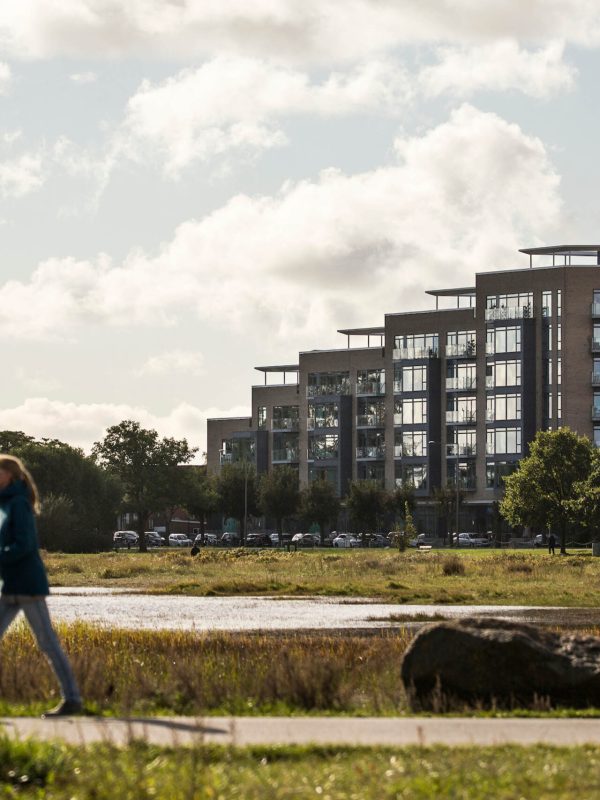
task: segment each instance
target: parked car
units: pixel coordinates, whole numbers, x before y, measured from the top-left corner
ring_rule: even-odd
[[[297,542],[298,546],[303,547],[316,547],[320,546],[320,536],[317,534],[306,533],[304,534],[300,534],[301,538]]]
[[[333,541],[333,548],[347,548],[358,547],[360,546],[360,542],[354,535],[347,533],[340,533]]]
[[[123,530],[121,531],[116,531],[113,535],[113,544],[116,548],[121,547],[130,547],[138,544],[139,536],[135,531],[127,530]]]
[[[166,542],[165,538],[155,531],[146,531],[145,534],[146,544],[150,547],[158,547],[165,546]]]
[[[173,533],[169,535],[169,546],[178,547],[192,547],[192,541],[184,534]]]
[[[457,543],[459,547],[480,547],[489,546],[489,540],[486,538],[477,534],[466,532],[458,533],[458,539]]]
[[[534,548],[545,547],[547,546],[547,537],[543,534],[539,533],[534,537],[533,544]]]
[[[265,533],[251,533],[246,536],[246,547],[271,547],[272,543],[271,539],[269,535]]]
[[[202,540],[202,534],[197,534],[194,540],[194,545],[199,547],[203,545],[208,546],[216,546],[218,543],[218,538],[216,534],[212,533],[204,533],[204,543]]]
[[[383,548],[390,547],[391,543],[389,539],[385,536],[381,534],[372,534],[367,539],[367,546],[371,548]]]
[[[240,543],[240,537],[238,533],[229,531],[224,533],[223,534],[219,542],[223,546],[238,546]]]
[[[277,532],[270,534],[270,538],[273,546],[280,546],[279,534]],[[285,546],[292,541],[292,536],[287,533],[282,534],[281,545]]]
[[[430,535],[423,533],[419,534],[413,539],[409,541],[409,546],[417,548],[422,547],[432,547],[434,543],[435,539]]]

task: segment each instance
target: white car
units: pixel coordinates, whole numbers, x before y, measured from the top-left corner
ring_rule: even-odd
[[[464,532],[458,534],[458,541],[457,543],[459,547],[483,547],[489,545],[489,541],[483,537],[473,533]]]
[[[359,547],[360,541],[356,537],[351,534],[345,533],[341,533],[335,538],[333,540],[332,544],[334,548],[348,548]]]
[[[190,539],[184,534],[173,533],[169,535],[169,545],[176,547],[191,547],[192,543]]]

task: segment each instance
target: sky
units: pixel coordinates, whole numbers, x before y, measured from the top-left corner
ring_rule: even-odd
[[[255,365],[296,362],[298,351],[346,346],[337,328],[383,324],[383,314],[432,307],[426,289],[470,285],[474,272],[528,265],[518,248],[549,244],[598,243],[600,4],[594,0],[273,0],[4,0],[0,9],[0,337],[3,347],[0,428],[57,438],[88,450],[108,426],[130,418],[205,450],[207,417],[249,414],[250,384],[262,382]]]

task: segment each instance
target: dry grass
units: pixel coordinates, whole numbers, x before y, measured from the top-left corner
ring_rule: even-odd
[[[205,595],[316,595],[376,597],[402,603],[532,604],[537,605],[596,606],[600,605],[600,560],[583,551],[568,557],[551,557],[543,551],[440,551],[399,553],[394,550],[375,551],[371,550],[292,552],[233,548],[229,550],[206,550],[193,559],[186,551],[157,551],[144,554],[133,552],[86,554],[46,554],[46,560],[53,585],[125,587],[148,592]],[[449,556],[465,566],[464,574],[453,574],[451,582],[444,573],[444,564]]]
[[[442,563],[442,573],[446,576],[454,576],[459,575],[461,576],[465,574],[465,564],[463,559],[456,555],[449,555]]]

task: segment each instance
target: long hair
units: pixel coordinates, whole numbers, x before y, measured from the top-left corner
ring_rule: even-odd
[[[34,513],[39,513],[40,509],[40,499],[38,490],[34,480],[30,473],[23,463],[18,457],[6,454],[0,454],[0,468],[8,472],[12,477],[13,481],[20,480],[24,482],[27,488],[30,502]]]

